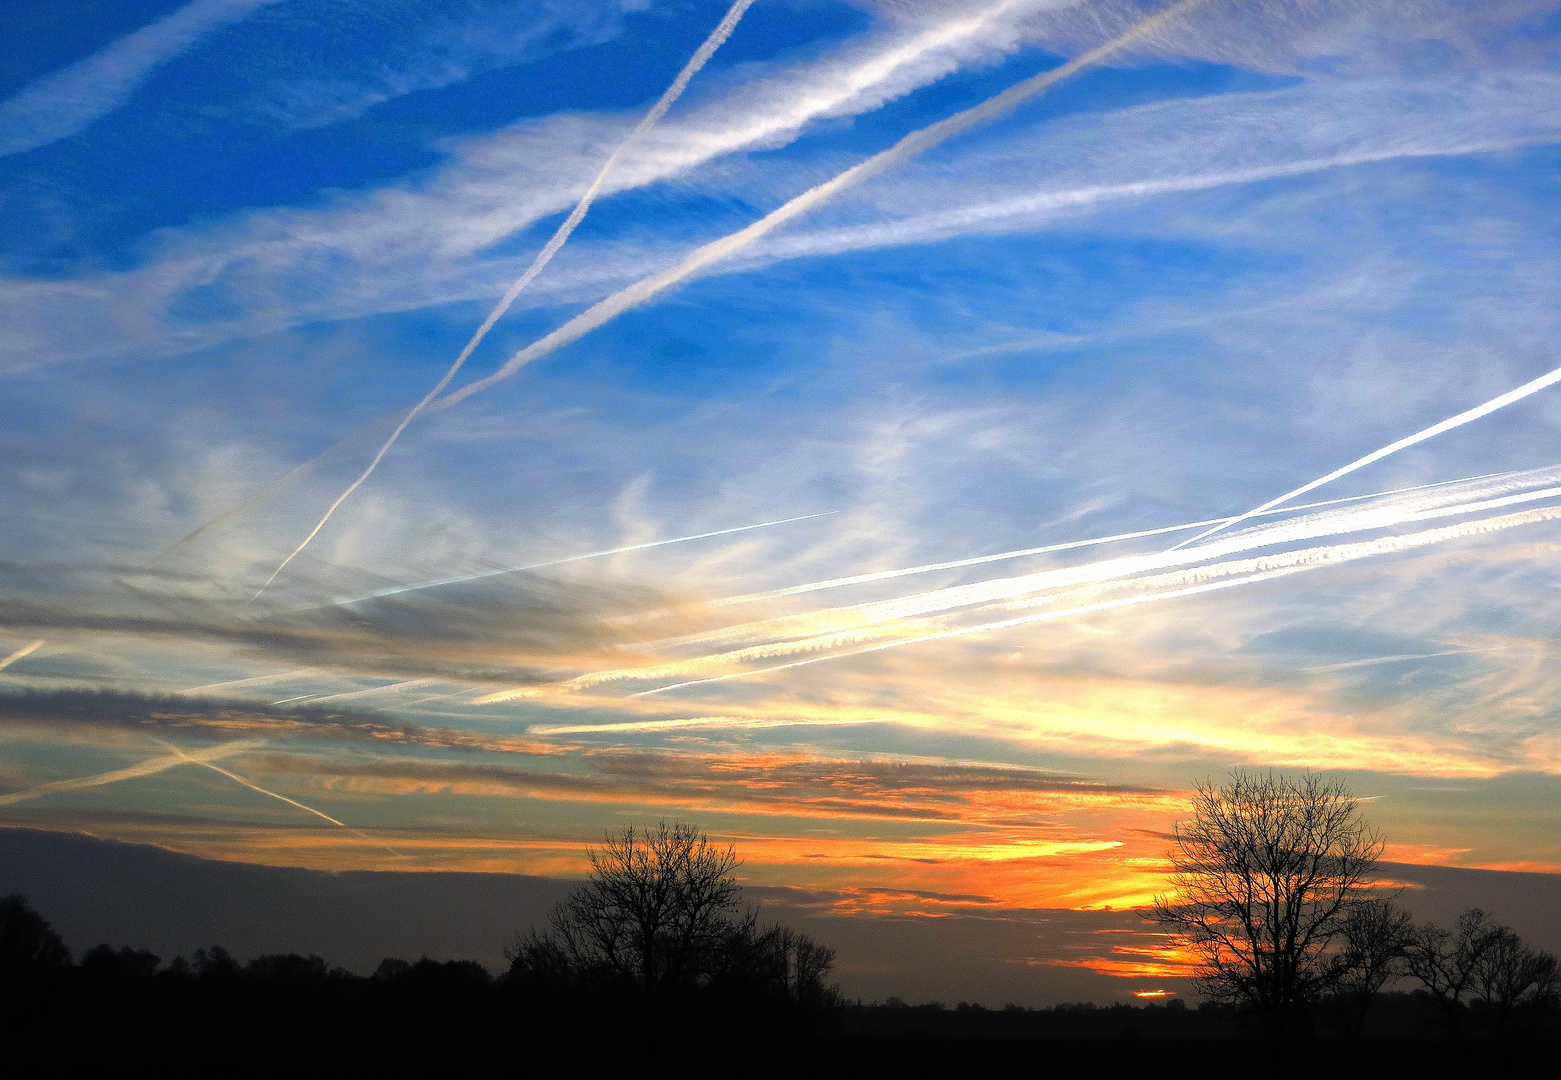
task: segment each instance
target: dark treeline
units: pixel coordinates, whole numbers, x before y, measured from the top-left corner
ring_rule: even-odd
[[[1309,1073],[1321,1054],[1335,1076],[1436,1075],[1457,1064],[1486,1071],[1505,1054],[1554,1053],[1561,1030],[1561,986],[1555,958],[1532,947],[1476,909],[1449,928],[1416,924],[1384,898],[1365,893],[1344,903],[1291,902],[1297,913],[1329,918],[1310,953],[1228,945],[1200,970],[1204,1002],[994,1008],[844,1001],[831,980],[835,953],[806,935],[765,921],[741,900],[735,852],[717,847],[690,825],[664,824],[646,830],[626,829],[590,853],[591,872],[542,926],[517,937],[508,951],[510,967],[497,975],[474,961],[384,960],[372,975],[356,975],[313,955],[271,954],[240,961],[218,945],[165,959],[144,950],[100,944],[77,956],[21,895],[0,899],[0,1042],[11,1054],[47,1053],[62,1064],[140,1059],[178,1044],[187,1064],[218,1059],[259,1065],[452,1066],[586,1058],[602,1066],[738,1054],[758,1073],[870,1063],[909,1071],[1046,1062],[1103,1075],[1244,1075],[1255,1055],[1269,1059],[1268,1076]],[[1290,994],[1277,1014],[1256,996],[1275,984]],[[1186,903],[1171,914],[1223,926]],[[1286,815],[1305,804],[1277,786]],[[1250,805],[1244,820],[1262,820]]]
[[[1261,1034],[1259,1025],[1239,1007],[1210,1001],[1194,1006],[1174,997],[1161,1003],[1100,1005],[1085,1002],[1032,1009],[1011,1004],[997,1009],[963,1002],[951,1007],[938,1003],[911,1005],[893,998],[884,1003],[848,1003],[842,1007],[837,1029],[870,1036],[956,1039],[1252,1040]],[[1533,1013],[1531,1023],[1518,1030],[1506,1025],[1477,998],[1458,1004],[1456,1030],[1449,1028],[1447,1007],[1429,991],[1419,990],[1380,993],[1370,1013],[1357,1029],[1356,1003],[1343,997],[1321,1000],[1315,1011],[1312,1042],[1347,1044],[1366,1041],[1500,1045],[1544,1043],[1561,1035],[1561,1010],[1551,1008]]]

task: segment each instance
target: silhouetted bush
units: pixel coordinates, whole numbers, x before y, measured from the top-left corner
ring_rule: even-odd
[[[70,952],[58,934],[53,931],[49,923],[33,910],[21,894],[13,894],[0,901],[0,981],[17,982],[35,978],[47,972],[57,971],[70,965]]]
[[[162,959],[150,951],[122,947],[117,950],[105,943],[90,950],[82,957],[81,966],[83,972],[94,978],[125,981],[150,978],[155,975]]]

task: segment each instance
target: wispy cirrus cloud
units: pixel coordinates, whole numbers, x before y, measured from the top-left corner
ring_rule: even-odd
[[[1307,83],[1282,90],[1215,95],[1051,122],[1033,131],[1034,138],[962,150],[952,159],[877,181],[815,224],[764,239],[748,254],[712,270],[745,272],[774,262],[983,235],[1032,231],[1159,200],[1379,163],[1486,153],[1561,140],[1555,76],[1521,71],[1437,81]],[[179,237],[142,270],[66,284],[13,282],[15,363],[33,367],[41,356],[86,358],[132,347],[181,350],[323,318],[339,319],[497,295],[526,258],[477,253],[488,241],[459,242],[469,228],[519,228],[522,220],[491,226],[484,205],[507,178],[507,209],[558,189],[539,175],[526,179],[520,162],[557,160],[544,129],[513,135],[515,162],[486,161],[479,152],[416,190],[386,191],[330,211],[262,213],[235,229]],[[595,296],[676,260],[677,247],[648,248],[639,240],[583,243],[536,286],[535,303],[554,304]],[[738,168],[699,183],[712,196],[733,186],[787,191],[788,167],[767,162],[763,169]],[[639,186],[687,166],[644,166],[625,159],[620,188]],[[305,295],[296,289],[296,274],[313,275],[324,251],[334,251],[329,278]],[[212,308],[213,319],[180,298],[221,294],[238,303]],[[112,294],[132,300],[103,307],[92,301]],[[557,142],[572,145],[577,138],[560,129]],[[954,178],[981,176],[976,186]]]
[[[184,52],[217,29],[239,21],[277,0],[196,0],[82,60],[37,79],[0,104],[0,156],[24,152],[76,134],[129,99],[156,68]]]

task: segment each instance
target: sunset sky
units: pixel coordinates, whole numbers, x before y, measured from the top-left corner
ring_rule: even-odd
[[[977,920],[1144,905],[1162,885],[1166,835],[1196,782],[1241,767],[1320,770],[1347,778],[1397,863],[1561,874],[1561,387],[1541,379],[1561,364],[1561,3],[1548,0],[823,0],[716,0],[28,0],[0,14],[0,824],[148,843],[211,859],[335,870],[482,870],[569,877],[604,830],[661,817],[691,820],[739,850],[747,883],[864,920]],[[1145,993],[1181,970],[1131,919],[1083,948],[1010,958],[1030,973],[1082,965]],[[588,191],[595,197],[571,236],[315,534]],[[1480,413],[1207,537],[1205,531],[1469,409]],[[663,118],[640,121],[683,71],[692,75]],[[930,131],[1014,86],[1025,91]]]

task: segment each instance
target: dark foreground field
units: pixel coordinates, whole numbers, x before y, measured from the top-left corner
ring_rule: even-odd
[[[1161,1005],[1004,1010],[847,1004],[824,1010],[800,1010],[752,1000],[698,1000],[655,1007],[632,1001],[549,999],[494,979],[473,963],[387,963],[376,977],[356,978],[309,957],[279,956],[203,974],[115,971],[101,953],[96,961],[31,985],[7,987],[0,1031],[10,1062],[28,1062],[27,1073],[150,1067],[164,1073],[316,1074],[471,1069],[517,1074],[560,1071],[590,1075],[928,1075],[1224,1077],[1239,1076],[1406,1077],[1556,1075],[1561,1045],[1546,1031],[1499,1042],[1476,1030],[1454,1042],[1428,1028],[1417,1034],[1384,1034],[1382,1028],[1421,1023],[1424,1003],[1406,994],[1387,998],[1377,1033],[1356,1041],[1322,1035],[1279,1049],[1257,1040],[1226,1012]]]

